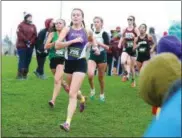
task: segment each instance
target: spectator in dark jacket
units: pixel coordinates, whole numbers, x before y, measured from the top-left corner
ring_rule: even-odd
[[[112,75],[112,66],[113,58],[111,49],[107,51],[107,75],[110,76]],[[112,29],[111,31],[111,38],[112,36]]]
[[[36,49],[37,66],[36,71],[34,71],[34,73],[37,77],[41,79],[45,79],[46,77],[44,73],[44,66],[46,59],[47,54],[48,56],[48,51],[44,49],[44,46],[46,41],[49,34],[49,33],[53,31],[53,25],[54,27],[53,20],[52,18],[48,18],[50,19],[46,19],[45,24],[45,28],[41,30],[38,34],[38,36],[35,47]]]
[[[158,44],[157,39],[155,32],[155,28],[154,27],[150,27],[149,30],[149,34],[152,36],[154,43],[155,46],[154,51],[152,54],[152,58],[156,53],[157,49],[157,42]]]
[[[24,12],[24,21],[19,24],[17,30],[17,40],[16,45],[18,56],[19,56],[18,67],[17,79],[26,79],[29,69],[29,65],[31,61],[33,50],[36,41],[37,35],[36,27],[33,23],[32,25],[32,15]]]

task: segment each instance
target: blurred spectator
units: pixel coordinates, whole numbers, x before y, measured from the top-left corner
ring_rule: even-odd
[[[167,31],[163,32],[163,36],[167,36],[169,34],[166,32]]]
[[[16,45],[18,56],[19,56],[18,67],[17,79],[26,79],[29,70],[29,66],[32,58],[33,49],[36,41],[37,36],[37,32],[36,27],[32,22],[32,15],[29,13],[24,12],[24,20],[18,25],[17,32],[17,40]]]
[[[92,23],[91,26],[90,26],[92,31],[94,31],[94,25]]]
[[[168,35],[169,36],[162,37],[159,42],[158,45],[157,50],[157,54],[159,54],[165,52],[173,53],[181,62],[182,60],[182,46],[181,42],[176,36]]]
[[[154,27],[150,27],[149,30],[149,35],[151,35],[153,39],[155,46],[155,48],[153,54],[151,55],[152,57],[156,54],[157,48],[157,38],[155,32],[155,28]]]
[[[172,35],[178,38],[178,39],[180,42],[182,38],[181,37],[181,21],[175,21],[177,22],[173,22],[169,28],[168,31],[169,35]]]
[[[108,50],[110,51],[107,51],[107,75],[110,76],[112,75],[112,64],[113,60],[112,51]],[[111,39],[113,36],[113,32],[111,29],[110,33],[111,31]]]
[[[47,54],[48,56],[48,51],[44,49],[44,46],[48,36],[50,32],[52,32],[54,28],[53,28],[54,26],[53,19],[52,18],[46,19],[45,24],[45,28],[41,30],[38,34],[38,36],[35,47],[36,49],[37,66],[36,72],[35,70],[34,73],[37,77],[41,79],[45,79],[46,77],[44,73],[44,66],[46,59]]]
[[[154,107],[159,111],[165,101],[170,98],[173,94],[174,93],[168,92],[167,92],[172,85],[173,84],[178,80],[181,79],[181,62],[179,62],[179,60],[174,54],[170,53],[161,53],[150,60],[141,71],[139,81],[139,91],[142,98],[145,102],[153,106],[153,111],[154,109]],[[177,87],[176,86],[172,88],[171,91],[175,91]],[[159,69],[155,70],[153,69],[157,67]],[[153,114],[156,114],[156,110],[155,113]],[[161,72],[163,73],[158,73]]]
[[[119,41],[121,36],[121,31],[120,27],[116,27],[116,30],[111,30],[112,35],[111,38],[111,44],[110,44],[112,48],[111,47],[112,57],[114,60],[114,66],[112,70],[113,74],[115,75],[119,75],[123,72],[122,71],[120,63],[120,57],[122,50],[123,49],[119,49],[118,46]]]

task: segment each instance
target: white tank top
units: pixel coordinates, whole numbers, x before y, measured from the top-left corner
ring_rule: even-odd
[[[94,31],[93,35],[96,40],[97,41],[101,43],[104,43],[104,40],[102,36],[103,36],[103,32],[105,31],[101,30],[100,33],[96,34],[96,31]],[[99,48],[100,52],[105,50],[103,47],[99,46]]]

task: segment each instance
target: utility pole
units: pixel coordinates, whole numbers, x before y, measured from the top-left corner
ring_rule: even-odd
[[[62,15],[63,9],[62,11],[63,5],[63,1],[61,0],[60,3],[60,17],[62,20]]]

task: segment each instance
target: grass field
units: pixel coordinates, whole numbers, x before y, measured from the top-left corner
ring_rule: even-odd
[[[59,129],[59,124],[64,122],[66,118],[67,107],[68,103],[68,94],[62,90],[56,102],[56,105],[54,109],[49,109],[48,102],[52,96],[53,82],[53,77],[49,69],[49,61],[47,60],[45,67],[45,71],[48,78],[47,80],[41,80],[35,77],[33,73],[36,66],[35,57],[32,61],[30,67],[30,72],[27,80],[23,81],[19,81],[15,79],[17,68],[17,57],[2,57],[2,128],[2,136],[5,137],[66,137],[97,137],[141,137],[146,129],[152,118],[151,112],[151,108],[140,99],[136,88],[130,88],[129,82],[125,83],[122,83],[120,77],[106,77],[106,103],[100,103],[98,99],[99,93],[98,95],[99,90],[97,78],[95,78],[97,97],[94,101],[88,100],[86,110],[82,113],[77,109],[73,119],[70,132],[67,133]],[[89,96],[89,87],[87,78],[86,78],[82,87],[83,94]]]

